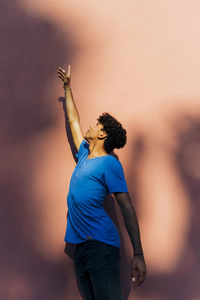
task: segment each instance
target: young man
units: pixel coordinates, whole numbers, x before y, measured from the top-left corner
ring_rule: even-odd
[[[115,157],[109,154],[116,148],[122,148],[126,143],[126,131],[118,121],[108,113],[103,113],[97,120],[97,124],[89,128],[84,136],[81,129],[79,115],[74,102],[70,84],[70,66],[68,66],[67,75],[63,69],[58,68],[57,72],[59,77],[63,83],[65,95],[65,103],[68,120],[71,129],[73,140],[78,152],[77,156],[78,161],[71,178],[69,192],[67,198],[68,209],[67,226],[65,237],[65,241],[71,243],[76,244],[76,250],[74,260],[78,283],[83,298],[87,300],[122,300],[120,281],[119,263],[120,255],[120,238],[115,226],[110,218],[105,211],[103,205],[104,200],[107,194],[113,193],[119,205],[124,218],[125,225],[129,235],[133,248],[134,252],[131,269],[132,279],[138,287],[144,281],[146,273],[146,267],[140,237],[138,222],[134,208],[132,205],[123,171],[122,165]]]

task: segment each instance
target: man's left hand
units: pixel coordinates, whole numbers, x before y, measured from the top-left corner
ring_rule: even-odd
[[[144,282],[146,274],[146,267],[144,257],[143,255],[135,255],[133,258],[132,262],[131,271],[132,279],[134,283],[135,281],[136,286],[138,286],[142,283]]]

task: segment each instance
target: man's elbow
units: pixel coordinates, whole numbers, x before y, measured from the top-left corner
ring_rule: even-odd
[[[117,192],[116,194],[115,192],[115,197],[121,209],[128,209],[131,205],[131,200],[128,192]]]

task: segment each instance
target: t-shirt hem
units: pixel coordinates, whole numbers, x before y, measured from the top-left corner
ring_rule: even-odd
[[[67,243],[74,244],[78,244],[88,241],[93,241],[91,240],[97,241],[113,246],[117,248],[120,248],[120,242],[118,243],[113,243],[109,241],[107,241],[100,239],[95,238],[93,239],[87,239],[80,241],[78,241],[74,242],[76,241],[63,240]]]

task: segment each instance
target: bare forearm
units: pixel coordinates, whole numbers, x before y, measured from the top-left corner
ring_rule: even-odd
[[[134,279],[136,285],[139,285],[144,281],[146,273],[146,268],[140,236],[140,232],[137,218],[135,210],[133,206],[132,205],[130,197],[128,192],[117,192],[116,191],[115,196],[120,207],[122,214],[124,218],[124,222],[128,233],[134,250],[134,257],[133,257],[131,270],[132,280]]]
[[[67,87],[65,90],[65,103],[66,111],[69,123],[70,122],[72,122],[76,120],[80,121],[79,115],[74,101],[72,92],[71,88]]]
[[[136,213],[134,208],[130,202],[129,202],[125,204],[127,205],[122,206],[121,209],[124,218],[124,222],[128,233],[133,247],[135,253],[138,254],[142,254],[143,252],[143,251],[141,243],[140,232],[137,218]]]

